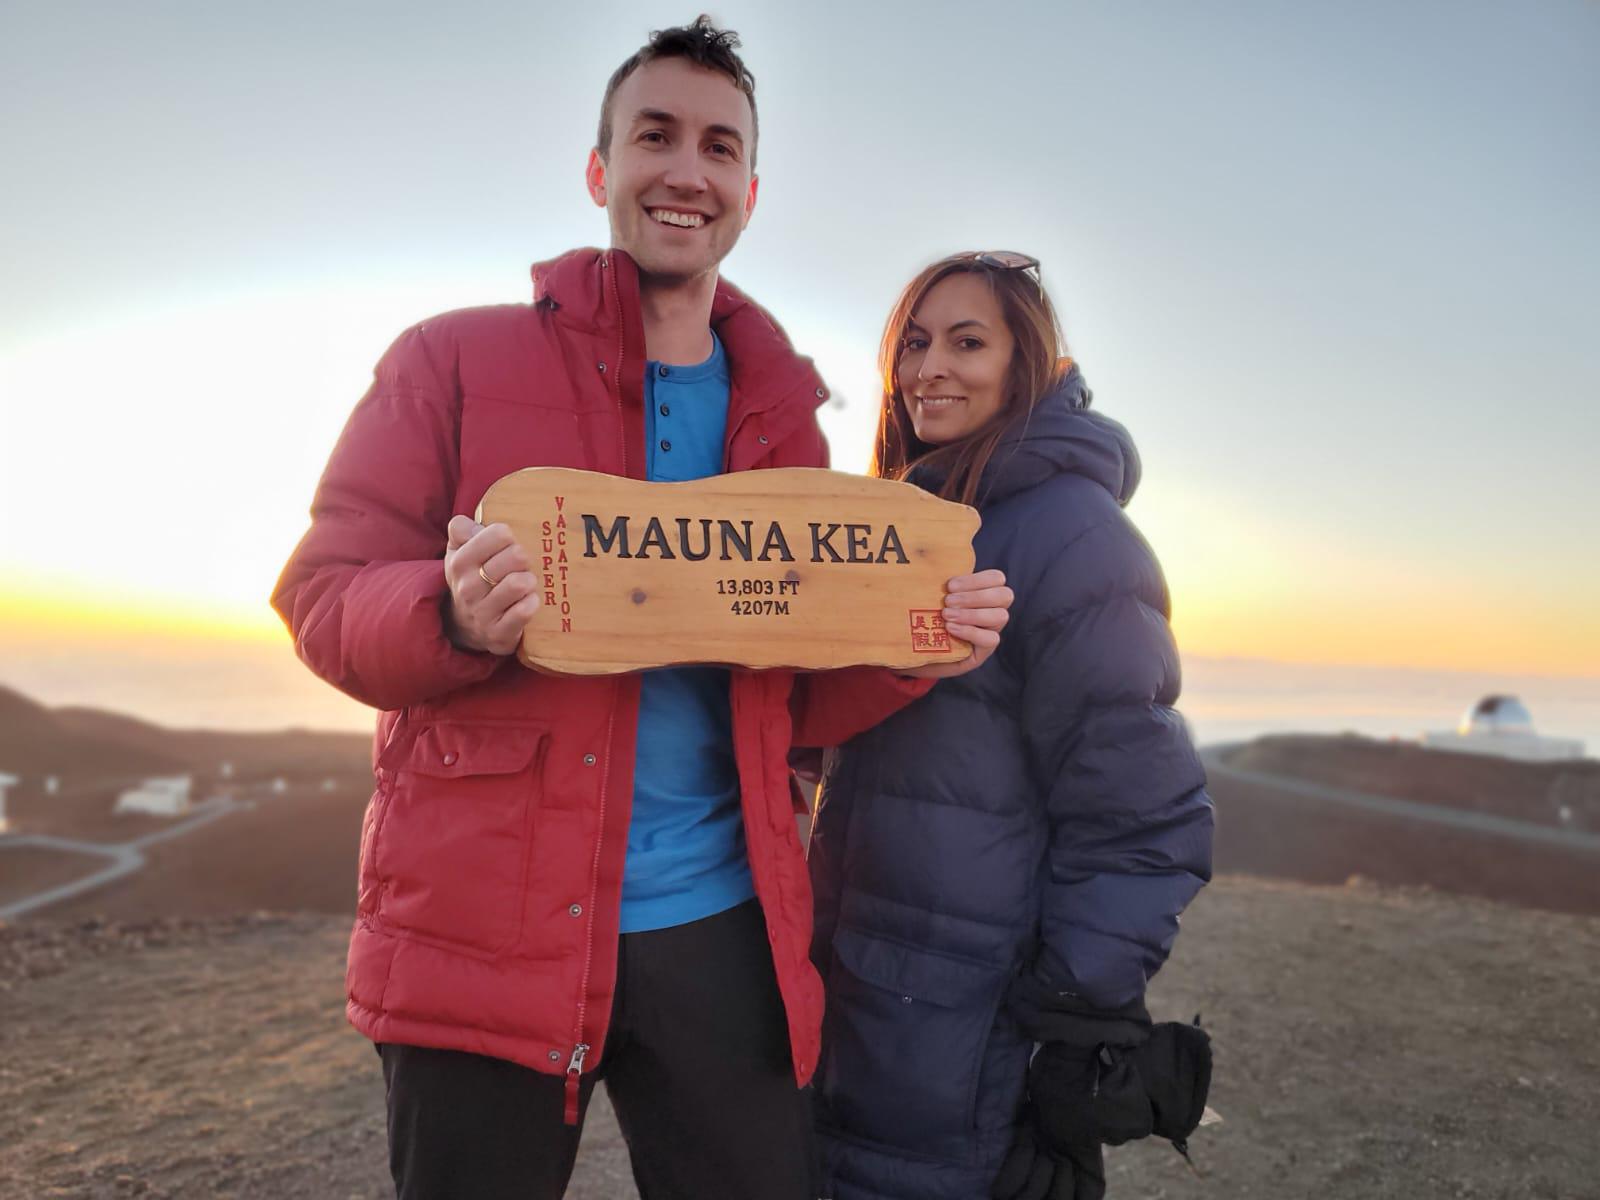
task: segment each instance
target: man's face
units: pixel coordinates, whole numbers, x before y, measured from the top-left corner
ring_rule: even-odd
[[[713,271],[734,245],[755,207],[758,183],[750,164],[753,118],[747,97],[727,76],[676,57],[649,62],[626,79],[612,98],[612,134],[608,155],[591,152],[586,177],[592,199],[608,210],[612,246],[632,256],[644,275],[666,282],[685,282]]]

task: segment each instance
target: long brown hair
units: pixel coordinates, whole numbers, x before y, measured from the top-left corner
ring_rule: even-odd
[[[878,360],[884,395],[869,474],[879,478],[903,479],[912,468],[924,465],[942,469],[944,478],[938,496],[973,505],[983,471],[1014,417],[1031,409],[1064,377],[1071,364],[1054,308],[1037,277],[1023,270],[1003,270],[983,265],[972,252],[947,256],[924,269],[905,287],[892,308],[884,329]],[[912,315],[933,285],[958,271],[982,275],[1000,305],[1006,323],[1016,345],[1007,372],[1002,407],[988,423],[959,441],[939,446],[917,438],[898,385],[897,370]]]

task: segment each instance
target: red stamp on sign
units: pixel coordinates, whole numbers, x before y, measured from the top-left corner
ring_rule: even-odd
[[[919,653],[932,653],[948,651],[952,648],[941,610],[909,610],[910,625],[913,651]]]

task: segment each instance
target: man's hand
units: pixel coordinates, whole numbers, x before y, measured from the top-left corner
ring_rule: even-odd
[[[1008,611],[1014,599],[1013,591],[1006,586],[1003,571],[992,569],[950,579],[946,586],[947,592],[942,613],[946,628],[952,636],[970,644],[973,652],[965,659],[954,663],[932,664],[898,673],[914,678],[941,679],[963,675],[983,665],[999,645],[1001,631],[1008,621]]]
[[[525,626],[540,606],[538,582],[529,569],[531,563],[505,524],[480,525],[467,515],[455,515],[447,527],[448,544],[444,560],[445,575],[450,594],[446,625],[449,639],[460,648],[508,656],[516,650]]]

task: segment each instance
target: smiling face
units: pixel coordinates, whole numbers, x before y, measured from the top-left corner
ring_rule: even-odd
[[[586,178],[593,200],[608,210],[612,246],[632,256],[645,277],[663,284],[684,283],[712,273],[737,241],[755,206],[758,182],[751,168],[753,121],[749,100],[728,76],[679,58],[662,58],[640,67],[623,82],[611,100],[611,145],[591,151]]]
[[[985,277],[975,272],[959,271],[943,277],[928,290],[910,316],[896,370],[896,380],[906,412],[917,438],[929,444],[945,444],[963,439],[983,427],[1005,407],[1008,375],[1016,343],[999,303]]]

